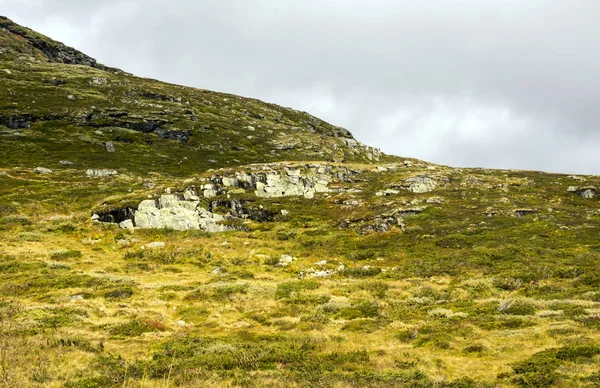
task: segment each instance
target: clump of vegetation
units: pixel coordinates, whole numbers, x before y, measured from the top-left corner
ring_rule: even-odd
[[[62,260],[66,260],[72,258],[78,258],[82,256],[81,252],[77,250],[59,250],[61,251],[56,251],[51,253],[50,258],[57,261]]]

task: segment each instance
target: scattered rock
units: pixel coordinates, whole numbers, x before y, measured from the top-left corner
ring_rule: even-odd
[[[118,175],[118,171],[111,169],[90,169],[86,170],[86,176],[89,177],[104,177]]]
[[[376,193],[376,196],[385,196],[396,195],[400,193],[400,191],[399,190],[391,189],[385,189],[387,190],[380,191]]]
[[[211,273],[211,274],[216,275],[221,275],[223,272],[221,268],[218,268],[214,269]]]
[[[106,78],[100,77],[94,77],[88,82],[93,86],[105,86],[108,84],[108,80]]]
[[[488,208],[484,213],[485,216],[488,217],[493,217],[498,215],[498,211],[492,208]]]
[[[166,244],[163,242],[151,242],[153,243],[146,244],[145,247],[148,248],[152,249],[161,248],[165,247]]]
[[[134,225],[132,220],[130,218],[119,223],[119,227],[123,229],[134,231]]]
[[[441,204],[446,202],[446,200],[444,198],[440,197],[432,197],[428,199],[427,200],[426,202],[430,204]]]
[[[182,327],[186,327],[187,325],[187,323],[186,322],[182,320],[179,320],[175,322],[176,325]]]
[[[33,170],[35,173],[42,174],[49,174],[53,173],[53,170],[47,168],[41,167],[37,167]]]
[[[402,187],[412,192],[417,193],[424,193],[433,191],[437,186],[437,184],[435,180],[427,176],[414,176],[416,177],[409,178],[403,181]]]
[[[109,141],[110,142],[105,142],[104,144],[107,152],[112,153],[114,153],[116,150],[113,142]]]
[[[126,207],[122,208],[115,208],[100,212],[94,214],[100,222],[111,223],[116,223],[118,224],[126,220],[133,220],[136,209],[132,207]]]
[[[523,208],[525,209],[518,209],[514,211],[514,215],[517,217],[523,217],[531,215],[537,213],[537,211],[533,209],[529,209]]]
[[[289,255],[283,254],[285,255],[282,255],[279,261],[279,266],[287,266],[297,260],[298,259]]]
[[[59,161],[59,164],[64,165],[71,165],[75,164],[71,161],[67,160],[63,160]]]
[[[567,192],[574,193],[578,194],[581,198],[587,199],[591,199],[595,197],[597,190],[597,188],[593,186],[577,187],[579,186],[569,186],[567,190]]]
[[[395,216],[404,216],[419,215],[427,208],[425,207],[413,207],[411,208],[404,208],[396,209],[392,214]]]
[[[596,188],[594,187],[583,187],[579,189],[579,196],[582,198],[589,199],[594,198],[594,197],[596,193]]]
[[[142,187],[146,189],[154,189],[156,186],[156,184],[152,182],[144,182],[143,184],[142,182]]]
[[[84,300],[85,299],[83,295],[79,294],[80,295],[75,295],[71,297],[71,300],[72,302]]]

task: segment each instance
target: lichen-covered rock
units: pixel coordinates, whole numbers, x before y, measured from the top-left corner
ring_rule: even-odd
[[[594,197],[596,193],[596,188],[594,187],[581,187],[579,191],[579,196],[582,198],[589,199],[594,198]]]
[[[130,230],[134,230],[134,225],[132,220],[130,218],[119,223],[119,227],[123,229]]]
[[[41,167],[36,167],[34,170],[35,173],[42,174],[50,174],[54,171],[52,170],[47,168]]]
[[[259,197],[270,198],[288,196],[303,196],[306,198],[313,198],[316,193],[325,193],[329,192],[328,184],[332,181],[329,175],[310,172],[304,175],[299,169],[287,168],[283,174],[275,172],[265,174],[264,180],[257,180],[255,194]]]
[[[402,182],[402,187],[412,192],[417,193],[423,193],[430,192],[436,189],[438,183],[433,179],[427,176],[416,176],[407,179]]]
[[[113,142],[109,141],[104,143],[106,150],[109,153],[114,153],[116,150]]]
[[[593,186],[577,187],[579,186],[569,186],[566,192],[575,193],[580,197],[586,199],[591,199],[595,197],[597,190],[597,188]]]
[[[146,200],[141,202],[135,214],[135,226],[144,229],[170,229],[182,231],[191,229],[198,230],[204,230],[208,232],[222,232],[232,230],[227,225],[218,224],[226,219],[222,216],[211,212],[199,206],[199,200],[187,200],[182,196],[175,194],[166,194],[155,200]]]
[[[111,169],[90,169],[86,170],[86,176],[89,177],[104,177],[118,175],[118,171]]]

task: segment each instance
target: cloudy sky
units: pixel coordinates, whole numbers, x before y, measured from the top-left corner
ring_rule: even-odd
[[[385,152],[449,165],[548,170],[559,172],[600,174],[600,61],[600,0],[142,0],[0,0],[0,14],[77,48],[105,63],[139,75],[186,85],[249,96],[306,111],[350,130],[361,142],[380,147]]]

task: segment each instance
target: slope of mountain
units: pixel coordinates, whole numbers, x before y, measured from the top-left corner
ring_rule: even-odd
[[[359,144],[347,130],[331,125],[305,113],[248,98],[173,85],[141,78],[101,65],[86,55],[2,18],[0,22],[0,35],[2,88],[0,92],[0,124],[8,128],[2,132],[2,152],[8,165],[25,167],[41,163],[58,168],[60,159],[67,159],[81,166],[115,168],[136,172],[156,171],[181,175],[220,166],[287,160],[359,161],[377,161],[381,155],[378,150]],[[114,153],[108,156],[105,146],[110,141],[114,146]]]
[[[86,55],[0,17],[0,325],[0,383],[12,387],[316,386],[391,387],[591,387],[600,384],[600,277],[598,273],[600,212],[598,176],[573,176],[527,171],[452,168],[383,154],[354,140],[349,132],[302,112],[245,98],[142,79],[98,63]]]

